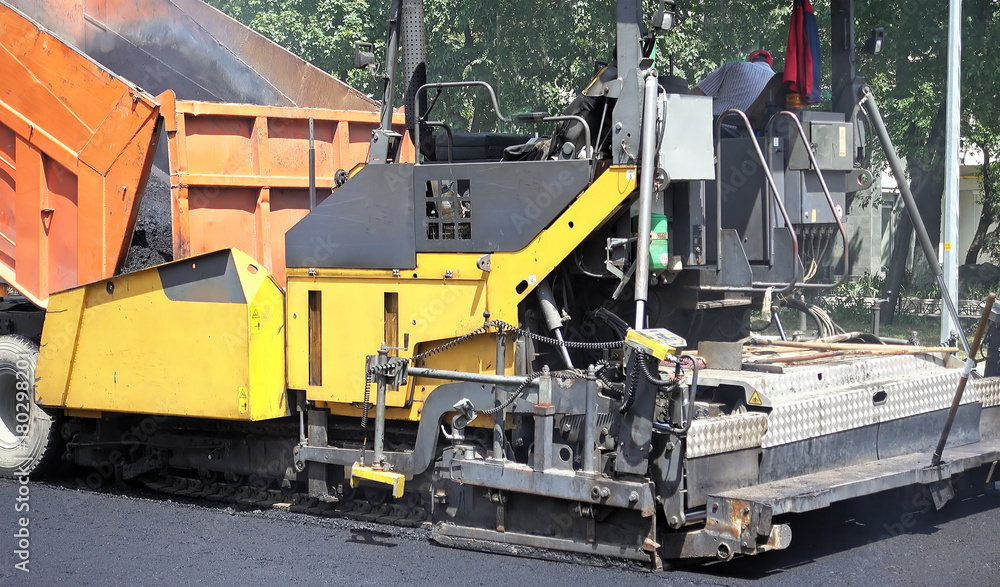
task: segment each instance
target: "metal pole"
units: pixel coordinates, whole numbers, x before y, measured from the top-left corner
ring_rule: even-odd
[[[400,0],[393,0],[390,10],[389,25],[389,35],[387,45],[385,83],[380,118],[380,128],[389,131],[392,127],[392,112],[394,100],[395,80],[398,60]]]
[[[656,71],[651,69],[646,74],[644,92],[641,145],[640,195],[639,200],[637,253],[635,279],[635,294],[636,306],[635,329],[645,328],[645,306],[648,294],[649,276],[649,256],[651,233],[651,222],[654,178],[656,161],[656,136],[658,79]]]
[[[317,203],[316,188],[316,164],[314,139],[315,141],[314,118],[310,117],[308,122],[309,136],[308,164],[309,170],[309,192],[310,210],[315,209]]]
[[[599,469],[599,460],[595,441],[596,432],[598,391],[594,366],[590,365],[588,369],[588,375],[583,436],[582,467],[585,473],[596,474]]]
[[[957,262],[959,206],[959,151],[961,99],[961,0],[949,0],[949,17],[946,117],[945,170],[943,228],[943,277],[942,290],[946,289],[953,300],[958,298],[958,266]],[[952,332],[962,328],[946,311],[941,313],[941,341],[949,340]]]
[[[383,450],[384,446],[386,402],[386,395],[387,387],[384,378],[380,376],[378,379],[377,389],[376,410],[375,435],[372,466],[376,468],[382,467],[384,462]],[[377,364],[380,366],[387,364],[388,354],[388,350],[384,344],[378,352]]]
[[[493,458],[498,460],[503,459],[505,454],[504,447],[504,431],[506,415],[506,410],[502,410],[494,415],[493,437]],[[496,363],[496,375],[503,377],[505,374],[505,346],[506,334],[502,331],[497,332]],[[494,393],[496,404],[499,407],[506,399],[506,393],[498,386],[494,386]]]
[[[494,385],[499,385],[515,387],[527,381],[527,377],[521,376],[502,376],[490,374],[484,374],[418,367],[410,367],[406,370],[409,376],[424,378],[458,381],[466,381]],[[529,386],[538,384],[530,382]]]
[[[876,102],[868,87],[863,90],[864,96],[860,103],[865,109],[881,143],[892,173],[897,182],[900,194],[912,223],[917,240],[923,251],[928,264],[940,287],[945,308],[957,324],[958,316],[953,299],[944,285],[944,277],[940,266],[937,261],[937,254],[929,238],[912,194],[906,181],[902,163],[895,150]],[[965,331],[959,327],[958,333],[964,349],[969,355],[970,347]]]
[[[552,405],[552,380],[547,366],[543,366],[543,374],[538,383],[539,387],[538,400],[534,410],[535,435],[533,456],[534,460],[533,467],[535,471],[545,471],[552,468],[552,463],[554,415],[555,411]]]
[[[932,459],[932,467],[940,465],[945,447],[958,410],[970,375],[976,366],[975,355],[977,354],[985,333],[996,297],[995,293],[990,293],[988,297],[975,335],[970,354],[968,358],[947,416],[946,422]]]

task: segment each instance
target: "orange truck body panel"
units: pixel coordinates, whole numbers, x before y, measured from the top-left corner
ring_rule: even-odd
[[[379,115],[371,100],[203,4],[192,0],[140,2],[133,0],[19,0],[31,19],[0,0],[0,181],[0,277],[42,308],[49,294],[113,276],[125,263],[139,208],[137,195],[144,193],[161,127],[167,132],[171,192],[173,253],[175,260],[233,246],[252,254],[285,285],[284,234],[309,212],[309,118],[314,119],[317,202],[322,202],[335,187],[334,174],[366,161],[372,131],[379,126]],[[177,99],[170,89],[154,98],[67,43],[87,43],[101,27],[114,25],[120,36],[136,29],[143,17],[176,17],[184,23],[204,13],[206,25],[187,23],[201,33],[211,28],[214,39],[226,38],[238,44],[240,58],[279,56],[302,75],[316,79],[279,93],[306,102],[340,100],[342,109],[272,106]],[[414,160],[413,144],[404,139],[400,161]],[[56,27],[62,41],[32,20],[38,14],[46,26]],[[405,133],[402,113],[393,117],[394,131]],[[197,77],[194,71],[176,72],[181,82]],[[282,69],[271,64],[272,78]]]
[[[50,293],[112,276],[124,260],[137,213],[137,196],[144,188],[158,131],[159,105],[150,96],[109,72],[12,9],[0,9],[0,164],[0,277],[43,308]]]
[[[174,257],[178,259],[233,246],[247,252],[264,264],[283,287],[285,283],[284,234],[309,212],[309,118],[314,119],[317,203],[322,202],[336,186],[334,175],[367,160],[371,132],[379,126],[379,115],[371,112],[277,107],[175,100],[170,92],[160,96],[169,149]],[[413,161],[414,154],[412,144],[405,140],[400,160]],[[402,133],[403,115],[395,114],[396,130]]]

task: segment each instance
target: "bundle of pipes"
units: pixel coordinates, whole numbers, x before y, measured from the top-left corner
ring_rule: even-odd
[[[843,341],[857,337],[858,333],[846,333],[840,335],[808,341],[787,341],[755,338],[745,347],[744,364],[756,365],[781,364],[786,365],[799,364],[837,357],[902,355],[939,353],[944,354],[956,354],[960,349],[953,347],[936,347],[913,345],[889,345],[877,343],[851,343]]]

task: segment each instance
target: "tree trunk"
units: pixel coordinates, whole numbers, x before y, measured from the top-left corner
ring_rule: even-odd
[[[940,240],[941,207],[944,184],[944,151],[945,127],[944,122],[945,108],[942,104],[924,145],[923,152],[907,158],[907,165],[911,178],[910,186],[920,217],[933,246],[937,246]],[[883,324],[891,324],[898,304],[905,276],[905,268],[909,253],[910,238],[914,234],[913,225],[906,211],[900,220],[894,240],[892,253],[886,275],[884,296],[889,300],[888,306],[891,311],[881,312]],[[898,183],[906,178],[897,178]],[[937,263],[937,258],[928,262]],[[919,245],[916,250],[922,252]]]
[[[978,259],[986,242],[989,229],[996,220],[996,211],[994,201],[992,178],[991,160],[989,151],[985,146],[980,145],[984,158],[981,168],[983,188],[982,201],[982,213],[965,260],[965,265],[978,264]]]

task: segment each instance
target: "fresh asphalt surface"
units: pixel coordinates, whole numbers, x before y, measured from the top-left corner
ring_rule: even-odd
[[[31,481],[28,487],[29,513],[15,511],[20,488],[16,481],[0,479],[0,585],[276,585],[280,584],[337,585],[602,585],[909,585],[996,585],[1000,579],[1000,496],[987,494],[952,502],[941,512],[905,514],[906,499],[897,494],[866,499],[790,519],[794,536],[789,550],[737,560],[723,565],[691,566],[656,574],[625,566],[606,567],[586,566],[449,549],[432,543],[426,530],[398,528],[270,510],[237,509],[208,502],[178,502],[176,498],[143,492],[122,493],[73,489],[70,485]],[[15,569],[19,517],[29,516],[28,573]]]

